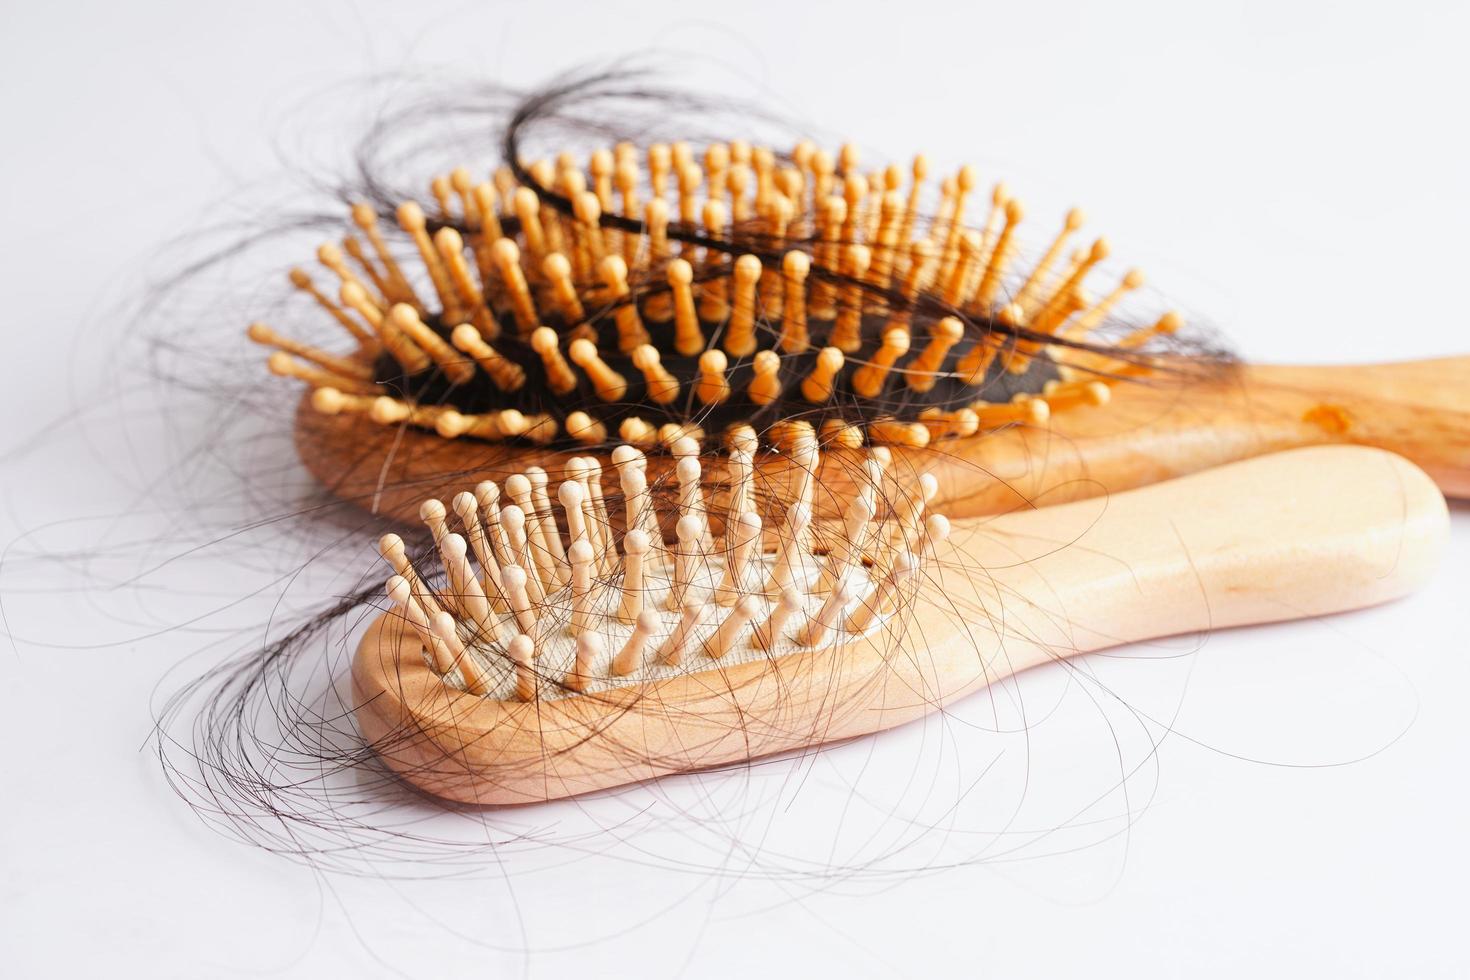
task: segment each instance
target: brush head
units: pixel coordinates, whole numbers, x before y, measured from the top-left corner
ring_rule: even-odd
[[[948,529],[928,508],[914,515],[929,488],[886,469],[875,485],[892,492],[856,495],[840,525],[813,522],[804,502],[768,522],[765,508],[738,510],[704,545],[699,497],[669,486],[665,535],[627,533],[620,562],[599,569],[598,525],[577,522],[585,537],[567,536],[566,584],[548,588],[523,625],[514,596],[539,574],[495,563],[512,596],[510,613],[482,615],[456,529],[436,525],[437,509],[426,510],[446,568],[445,584],[407,564],[397,538],[382,543],[398,577],[388,587],[395,604],[368,628],[354,661],[355,714],[365,737],[388,766],[428,792],[472,803],[517,803],[558,797],[810,747],[902,724],[1021,670],[1123,642],[1354,608],[1399,596],[1422,583],[1442,556],[1447,530],[1444,499],[1426,473],[1392,454],[1362,447],[1314,447],[1244,461],[1093,502],[1027,509]],[[739,556],[757,530],[774,533],[761,559],[746,560],[746,587],[720,603],[726,570],[698,564],[692,580],[666,568],[686,556]],[[807,570],[770,585],[782,554],[809,559]],[[635,459],[617,475],[640,495],[642,472]],[[639,607],[623,605],[632,578]],[[486,639],[498,624],[517,636]],[[705,496],[705,513],[730,512]],[[771,621],[774,649],[759,646]],[[462,528],[473,552],[478,531]]]
[[[429,665],[450,688],[498,700],[552,700],[650,684],[752,661],[839,650],[851,640],[870,636],[901,614],[927,555],[948,536],[948,520],[926,509],[937,488],[932,475],[892,475],[881,451],[863,459],[840,521],[813,521],[820,453],[809,438],[795,449],[803,467],[791,473],[789,488],[759,485],[750,466],[731,470],[729,480],[712,488],[704,480],[702,457],[685,441],[672,479],[650,487],[645,454],[627,445],[614,452],[615,474],[584,461],[555,489],[518,474],[506,480],[503,492],[488,483],[454,497],[452,509],[429,499],[419,511],[434,540],[441,569],[430,573],[410,560],[401,537],[389,534],[379,546],[393,573],[385,586],[396,616],[417,632]]]
[[[967,167],[944,181],[933,213],[921,210],[928,165],[919,157],[906,195],[898,171],[863,176],[850,150],[833,156],[802,143],[787,157],[737,142],[711,144],[703,154],[627,144],[593,154],[585,172],[565,153],[476,184],[464,170],[432,184],[436,208],[404,201],[390,217],[356,204],[351,218],[367,240],[344,250],[328,243],[317,256],[339,282],[336,289],[319,289],[301,269],[290,278],[360,342],[356,356],[332,355],[255,325],[250,338],[277,349],[270,369],[329,392],[311,402],[320,411],[434,430],[439,436],[562,447],[631,443],[652,451],[688,434],[717,446],[734,427],[749,427],[779,445],[781,423],[805,420],[831,445],[917,445],[1017,423],[1044,421],[1052,411],[1101,402],[1080,388],[1148,376],[1160,363],[1155,339],[1178,331],[1177,315],[1101,344],[1098,332],[1121,299],[1143,282],[1135,271],[1098,296],[1086,284],[1110,249],[1102,238],[1072,251],[1081,213],[1072,211],[1041,258],[1022,269],[1017,232],[1024,210],[1000,183],[984,209],[973,207],[974,173]]]

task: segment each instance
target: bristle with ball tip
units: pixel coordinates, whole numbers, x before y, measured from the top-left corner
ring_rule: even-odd
[[[738,139],[564,151],[475,180],[473,168],[456,167],[429,181],[428,207],[410,199],[383,211],[361,202],[350,208],[354,234],[319,247],[316,260],[340,282],[340,303],[297,268],[289,281],[351,336],[358,350],[346,355],[252,326],[252,338],[278,349],[271,370],[335,392],[310,401],[323,412],[429,428],[449,437],[530,442],[541,445],[596,445],[618,436],[652,450],[694,431],[717,434],[749,422],[764,435],[782,418],[810,417],[827,445],[915,445],[927,437],[956,438],[1037,417],[1008,408],[1018,396],[1044,404],[1046,385],[1087,375],[1115,384],[1154,376],[1178,320],[1160,320],[1155,328],[1116,329],[1117,316],[1144,282],[1136,270],[1095,294],[1086,286],[1110,249],[1101,238],[1062,261],[1083,221],[1072,210],[1038,260],[1025,267],[1023,208],[1002,182],[975,204],[978,174],[963,166],[943,177],[934,213],[924,214],[928,159],[858,171],[851,143],[835,153],[803,140],[787,155]],[[1096,410],[1097,399],[1056,399],[1053,411]],[[376,394],[390,400],[377,414],[350,400]]]
[[[849,638],[869,635],[902,612],[933,536],[947,533],[948,524],[925,509],[937,486],[931,475],[896,493],[884,482],[886,456],[876,450],[866,458],[840,524],[813,521],[810,504],[799,499],[766,522],[750,496],[732,492],[732,509],[719,534],[712,533],[701,486],[701,470],[711,460],[687,437],[677,443],[679,491],[671,497],[642,497],[643,457],[635,447],[623,445],[612,453],[617,481],[629,507],[627,526],[615,529],[604,503],[608,475],[589,457],[574,458],[555,494],[560,514],[539,514],[536,488],[546,486],[542,471],[511,475],[501,487],[489,481],[452,497],[450,506],[431,498],[419,508],[439,561],[437,570],[411,558],[402,537],[386,534],[379,548],[390,569],[387,595],[422,644],[427,662],[447,686],[471,696],[523,701],[581,696],[756,659],[822,652],[840,657]],[[811,433],[797,439],[805,466],[818,470],[820,462]],[[661,526],[674,528],[674,543],[663,548]],[[632,509],[645,506],[667,510],[664,518]]]

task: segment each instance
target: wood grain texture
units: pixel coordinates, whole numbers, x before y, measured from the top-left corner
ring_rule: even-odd
[[[1449,529],[1444,498],[1424,472],[1398,456],[1366,448],[1320,447],[1270,455],[1109,497],[989,518],[959,521],[898,624],[833,648],[712,668],[643,686],[534,702],[486,700],[451,689],[425,666],[421,645],[396,612],[383,613],[362,639],[353,669],[359,727],[389,766],[429,793],[465,802],[496,804],[535,802],[830,742],[903,724],[1025,668],[1083,652],[1158,636],[1331,613],[1397,598],[1421,584],[1436,564]]]
[[[1117,384],[1108,407],[1060,412],[1046,426],[1010,428],[968,439],[943,441],[923,450],[893,450],[899,469],[934,471],[941,485],[937,505],[954,517],[999,513],[1126,490],[1261,454],[1310,445],[1359,444],[1391,450],[1417,463],[1451,496],[1470,497],[1470,357],[1362,366],[1310,367],[1243,365],[1217,380],[1187,385]],[[446,440],[420,429],[381,426],[359,416],[323,416],[303,401],[297,415],[296,442],[304,464],[334,495],[389,517],[411,522],[421,501],[540,464],[556,479],[570,453],[549,452],[522,445],[497,445],[468,439]],[[856,466],[852,453],[827,452],[820,481],[834,501],[848,500],[851,487],[844,475]],[[785,485],[785,461],[767,457],[760,465],[768,486]],[[706,469],[712,481],[724,479],[719,465]],[[654,457],[652,477],[668,464]]]

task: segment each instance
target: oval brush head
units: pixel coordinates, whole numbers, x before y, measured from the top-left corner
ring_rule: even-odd
[[[929,165],[918,156],[908,174],[895,167],[864,176],[851,146],[834,155],[803,141],[786,156],[737,140],[694,149],[684,142],[597,150],[583,168],[568,152],[479,181],[463,168],[431,182],[432,208],[404,201],[389,219],[364,203],[352,207],[354,233],[317,251],[335,283],[323,288],[300,268],[290,278],[359,342],[359,351],[344,358],[291,340],[258,323],[250,338],[273,347],[270,370],[308,382],[317,412],[434,430],[440,436],[568,448],[628,443],[650,451],[686,436],[715,443],[734,426],[751,427],[775,446],[790,445],[784,423],[805,420],[828,446],[917,446],[1107,402],[1110,382],[1150,374],[1158,363],[1149,341],[1180,329],[1175,313],[1102,346],[1095,333],[1121,300],[1144,281],[1136,270],[1094,295],[1089,276],[1110,250],[1102,238],[1073,248],[1083,216],[1072,210],[1037,262],[1022,264],[1017,236],[1024,209],[1001,183],[977,207],[975,174],[968,166],[939,182],[939,204],[931,217],[920,211]]]
[[[518,803],[559,797],[865,734],[912,720],[1025,667],[1130,640],[1349,609],[1402,595],[1425,579],[1449,530],[1443,497],[1424,473],[1396,455],[1359,447],[1320,447],[1263,457],[1111,497],[1106,506],[1071,504],[954,525],[929,507],[935,484],[874,451],[862,461],[838,523],[815,520],[817,451],[804,443],[791,488],[766,488],[748,465],[738,469],[717,503],[707,494],[698,454],[681,455],[674,477],[650,484],[643,453],[627,445],[613,452],[615,474],[581,458],[559,486],[537,469],[421,506],[443,573],[413,562],[397,534],[381,539],[392,605],[364,635],[353,666],[358,722],[370,744],[393,769],[427,792],[474,803]]]
[[[430,499],[420,508],[446,571],[448,589],[432,591],[409,560],[403,538],[390,533],[380,540],[380,551],[395,573],[386,586],[429,651],[436,669],[472,694],[530,700],[670,677],[696,654],[728,664],[825,644],[838,628],[858,637],[873,632],[894,612],[900,588],[919,572],[926,554],[949,534],[946,518],[925,512],[934,484],[925,478],[892,500],[885,499],[882,456],[869,459],[870,482],[848,508],[843,524],[813,521],[814,479],[801,479],[779,520],[762,518],[771,501],[759,495],[750,470],[717,507],[704,497],[700,456],[682,454],[672,486],[649,486],[644,454],[626,445],[615,452],[617,474],[605,474],[590,459],[578,458],[571,478],[552,488],[538,472],[510,476],[501,487],[488,481],[444,504]],[[625,521],[611,521],[603,477],[613,476]],[[503,656],[465,658],[466,639]],[[873,600],[859,610],[854,603],[864,595]],[[449,530],[453,510],[460,533]]]

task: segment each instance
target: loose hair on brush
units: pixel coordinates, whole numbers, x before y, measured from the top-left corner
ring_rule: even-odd
[[[349,195],[354,234],[318,249],[318,258],[341,282],[340,302],[299,268],[290,277],[362,345],[354,364],[254,323],[251,338],[273,349],[270,370],[308,382],[318,413],[433,429],[440,437],[591,448],[626,441],[648,448],[691,435],[714,444],[734,425],[751,425],[779,443],[782,423],[810,421],[828,443],[917,445],[1104,403],[1109,383],[1143,383],[1211,373],[1230,362],[1220,349],[1169,313],[1138,327],[1112,319],[1114,309],[1144,278],[1133,270],[1101,298],[1082,288],[1089,272],[1110,253],[1103,238],[1072,253],[1069,268],[1059,266],[1082,217],[1075,209],[1029,276],[1015,273],[1023,209],[1003,183],[995,186],[983,232],[964,228],[965,202],[976,182],[968,167],[945,179],[938,212],[922,211],[927,160],[916,157],[907,194],[896,165],[864,177],[850,145],[835,157],[805,139],[781,156],[744,140],[710,143],[702,171],[687,141],[647,143],[648,173],[639,174],[639,149],[615,128],[618,108],[673,105],[710,111],[695,100],[638,84],[639,76],[615,72],[581,76],[530,95],[512,110],[501,141],[505,162],[488,181],[460,166],[430,182],[438,206],[428,210],[369,173]],[[564,141],[554,159],[526,160],[546,136],[618,142],[593,152],[594,190]],[[422,274],[404,269],[403,244],[422,262]],[[702,209],[693,195],[707,169],[710,188]],[[665,201],[677,182],[678,213]]]
[[[1232,358],[1209,334],[1182,330],[1175,315],[1120,319],[1118,304],[1143,281],[1132,273],[1100,299],[1081,290],[1082,275],[1107,257],[1106,245],[1078,251],[1071,269],[1055,268],[1080,220],[1068,214],[1042,277],[1016,273],[1022,209],[1002,186],[994,191],[984,229],[968,233],[958,212],[971,177],[956,174],[935,205],[919,196],[921,162],[908,196],[896,166],[863,178],[855,154],[828,156],[807,141],[766,161],[724,142],[726,181],[734,155],[749,180],[783,181],[782,168],[847,180],[872,227],[815,210],[669,215],[663,227],[604,204],[608,189],[560,179],[557,162],[533,162],[542,143],[570,140],[655,145],[673,133],[714,145],[730,133],[709,131],[722,119],[781,129],[768,113],[655,85],[647,72],[619,68],[573,74],[527,94],[485,87],[384,113],[357,149],[355,176],[331,192],[364,235],[408,217],[404,238],[320,249],[317,256],[346,290],[335,295],[299,269],[287,281],[312,304],[275,300],[275,312],[287,320],[303,308],[322,309],[361,345],[357,354],[338,355],[259,323],[250,338],[273,348],[271,370],[308,381],[315,411],[379,425],[534,448],[600,450],[627,442],[654,454],[691,438],[702,452],[729,453],[732,433],[788,454],[805,431],[832,448],[911,447],[943,455],[945,440],[1104,402],[1108,384],[1167,384],[1221,370]],[[296,514],[325,535],[324,549],[364,564],[357,580],[302,624],[181,686],[159,706],[156,749],[172,783],[184,798],[246,840],[324,866],[360,870],[360,862],[461,852],[537,843],[537,833],[486,836],[479,810],[464,810],[474,831],[459,839],[417,830],[424,798],[380,761],[408,731],[365,740],[352,721],[358,698],[347,677],[348,637],[386,604],[375,560],[363,547],[387,531],[402,536],[410,566],[435,589],[447,587],[433,535],[352,507],[314,501],[269,515]],[[340,218],[310,208],[255,229],[245,247],[227,246],[174,283],[237,261],[282,236],[341,225]],[[496,291],[476,306],[436,279],[437,242],[459,241]],[[489,226],[492,213],[504,240],[525,240],[530,220],[556,222],[567,256],[569,291],[548,255],[494,253]],[[472,146],[480,169],[491,172],[483,147],[499,147],[498,179],[466,183],[444,157]],[[797,271],[810,286],[804,344],[791,341],[786,285]],[[898,257],[883,222],[932,232],[935,244]],[[405,174],[443,174],[430,186],[439,208],[402,211],[418,194],[405,186]],[[758,471],[752,496],[779,512],[787,491]],[[680,496],[674,472],[649,470],[650,493],[665,502]],[[377,293],[388,313],[375,328],[353,303],[358,291]],[[901,630],[891,637],[894,656],[923,657],[923,641]],[[250,385],[234,404],[276,412],[280,401]],[[874,508],[897,512],[909,505],[897,484],[884,484]],[[1001,615],[957,596],[954,618]],[[718,373],[727,397],[704,399],[700,385]],[[680,352],[680,328],[700,333],[700,352]],[[748,357],[726,352],[731,330],[744,331]],[[917,367],[890,354],[900,332]],[[1011,289],[1019,297],[1035,281],[1025,307],[1000,302]],[[577,373],[557,378],[578,340]],[[625,501],[613,490],[606,501],[616,524]],[[649,262],[649,234],[661,237],[666,251]],[[693,324],[677,312],[687,297],[697,305]],[[187,345],[169,339],[159,353],[178,354]],[[850,336],[824,346],[840,323]],[[780,200],[818,199],[810,188]],[[1085,685],[1087,673],[1058,657]]]

